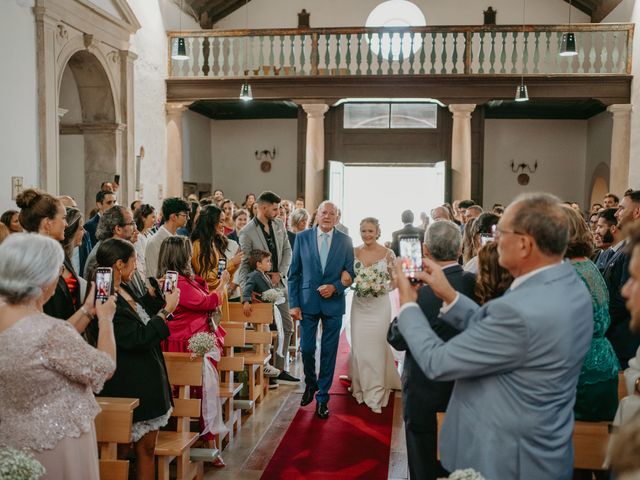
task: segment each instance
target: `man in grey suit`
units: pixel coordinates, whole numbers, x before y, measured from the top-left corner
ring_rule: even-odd
[[[275,367],[281,370],[276,380],[287,382],[299,382],[298,378],[294,377],[287,372],[287,364],[288,348],[293,331],[293,321],[290,314],[287,287],[287,274],[291,263],[292,253],[285,226],[278,216],[281,198],[273,192],[265,191],[257,199],[258,209],[256,217],[241,230],[239,236],[239,241],[243,254],[243,259],[238,274],[238,283],[244,288],[245,280],[250,270],[249,265],[250,251],[258,249],[271,252],[272,270],[269,274],[274,287],[284,289],[286,301],[278,306],[282,319],[284,338],[283,358],[276,354]],[[273,352],[278,350],[277,344]]]
[[[421,369],[431,380],[456,382],[441,432],[440,455],[443,466],[450,471],[460,468],[474,468],[487,478],[503,480],[567,480],[572,478],[573,464],[572,430],[577,381],[593,332],[592,305],[590,294],[570,264],[562,262],[568,239],[568,226],[557,198],[543,193],[519,197],[506,210],[497,227],[496,234],[500,262],[515,278],[508,293],[481,306],[454,290],[437,264],[427,259],[423,262],[426,270],[418,275],[443,301],[440,318],[462,332],[445,343],[433,332],[415,301],[416,295],[398,265],[396,270],[402,305],[397,326]]]

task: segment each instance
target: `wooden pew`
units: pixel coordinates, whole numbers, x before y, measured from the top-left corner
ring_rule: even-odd
[[[247,329],[245,333],[245,343],[251,345],[251,349],[237,355],[244,357],[244,363],[248,373],[249,400],[260,403],[268,390],[268,382],[264,374],[264,367],[269,361],[271,357],[269,350],[271,343],[271,335],[268,326],[273,320],[273,305],[269,303],[256,303],[252,305],[252,314],[249,318],[244,316],[242,304],[236,303],[229,303],[229,313],[230,323],[247,323],[252,325],[254,329]],[[226,327],[227,324],[223,323],[223,328],[235,328],[232,326]]]
[[[203,359],[199,357],[192,359],[189,353],[164,352],[164,356],[170,384],[174,387],[179,387],[178,398],[174,397],[174,408],[171,416],[177,418],[177,431],[159,431],[154,455],[158,458],[158,479],[163,480],[169,480],[169,465],[175,458],[177,462],[177,480],[203,479],[203,461],[191,461],[190,454],[190,448],[199,439],[199,433],[190,431],[190,419],[200,417],[200,399],[190,399],[190,386],[202,386]]]
[[[133,398],[95,397],[102,411],[96,416],[95,421],[96,434],[99,447],[100,457],[99,464],[101,480],[127,480],[129,473],[129,461],[117,459],[117,444],[129,444],[131,440],[131,434],[133,411],[139,404],[139,399]]]
[[[602,470],[609,441],[610,429],[611,431],[610,422],[592,422],[576,421],[573,434],[574,454],[574,468],[597,470]],[[618,374],[618,402],[627,395],[626,386],[623,371]]]
[[[235,404],[235,396],[243,389],[243,382],[234,382],[234,373],[244,371],[244,357],[235,357],[234,348],[241,348],[245,346],[246,337],[244,328],[244,324],[238,324],[237,328],[227,328],[224,340],[224,355],[218,363],[218,369],[220,381],[220,396],[222,403],[224,421],[229,432],[220,438],[218,445],[222,446],[225,438],[229,444],[233,439],[233,435],[241,426],[241,411]]]

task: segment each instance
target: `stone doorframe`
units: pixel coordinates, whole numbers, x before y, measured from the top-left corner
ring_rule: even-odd
[[[119,18],[87,0],[36,0],[33,10],[35,14],[38,84],[39,168],[39,186],[52,194],[59,194],[59,136],[60,132],[59,97],[63,73],[70,59],[78,52],[86,51],[94,58],[104,71],[107,81],[102,87],[110,87],[110,95],[113,105],[107,104],[104,120],[95,114],[85,118],[85,105],[83,105],[83,123],[77,127],[83,131],[99,132],[113,148],[105,148],[97,159],[85,146],[85,159],[87,171],[95,173],[86,177],[85,192],[85,205],[89,207],[102,181],[112,178],[117,173],[121,175],[120,203],[128,204],[135,195],[135,175],[133,93],[133,62],[137,56],[130,51],[130,38],[141,26],[125,0],[112,0],[112,4],[119,13]],[[92,95],[85,95],[88,102]]]

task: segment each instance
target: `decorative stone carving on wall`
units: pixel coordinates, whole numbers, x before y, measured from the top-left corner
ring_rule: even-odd
[[[85,33],[83,35],[84,44],[86,49],[89,50],[93,45],[94,47],[94,35]]]
[[[109,60],[114,64],[118,64],[120,60],[120,52],[117,50],[113,50],[106,55]]]
[[[61,41],[66,41],[68,38],[68,32],[66,28],[63,24],[59,24],[57,25],[58,31],[58,39]]]

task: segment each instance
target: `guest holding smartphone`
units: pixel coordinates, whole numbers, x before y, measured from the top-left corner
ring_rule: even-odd
[[[134,444],[137,460],[136,479],[141,480],[155,477],[154,451],[159,427],[166,426],[172,411],[172,399],[170,386],[160,345],[170,334],[166,319],[176,309],[180,295],[179,288],[165,294],[166,303],[159,294],[156,299],[150,296],[138,297],[127,284],[136,270],[136,251],[130,242],[117,238],[112,238],[102,242],[97,251],[96,257],[97,267],[111,267],[113,274],[112,283],[117,294],[116,311],[113,321],[117,350],[117,367],[113,377],[105,384],[101,396],[138,398],[140,403],[133,413],[132,440]],[[93,321],[89,327],[90,333],[97,333],[97,322]]]
[[[210,291],[205,281],[200,277],[194,274],[191,266],[192,252],[191,243],[188,238],[181,236],[165,238],[161,245],[159,259],[159,272],[168,276],[168,272],[177,272],[177,285],[180,292],[180,300],[173,314],[173,320],[167,323],[171,334],[162,343],[162,350],[168,352],[188,352],[188,343],[190,338],[197,333],[204,332],[213,333],[216,338],[216,346],[221,353],[224,342],[225,330],[220,326],[215,324],[211,319],[211,314],[222,304],[230,277],[228,271],[223,271],[217,289]],[[220,433],[224,428],[224,424],[219,420],[205,419],[201,417],[200,422],[201,432],[205,430],[206,425],[211,431],[201,435],[201,439],[211,442],[211,447],[216,448],[214,434]],[[191,398],[202,398],[202,387],[190,387]],[[220,455],[212,465],[220,468],[225,465]],[[210,359],[213,365],[217,369],[217,361]],[[214,401],[220,402],[216,393]],[[212,410],[218,412],[217,408]]]

